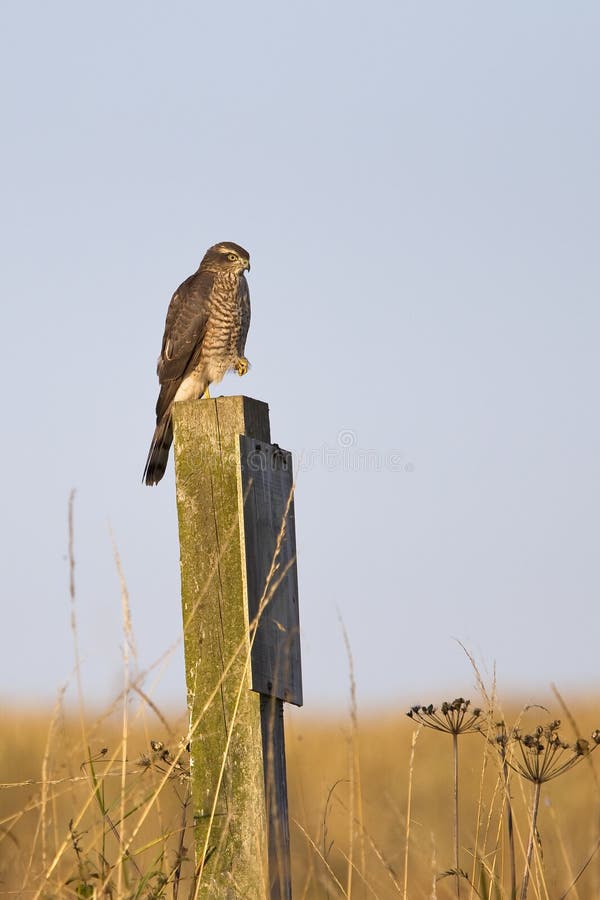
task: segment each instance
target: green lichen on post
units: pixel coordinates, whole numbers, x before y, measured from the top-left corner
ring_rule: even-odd
[[[239,520],[239,433],[249,434],[262,440],[270,440],[267,405],[240,396],[175,404],[174,411],[175,457],[181,562],[182,601],[187,689],[191,728],[192,790],[196,828],[196,857],[199,864],[206,850],[210,852],[203,871],[200,896],[260,898],[267,896],[266,824],[259,695],[249,690],[250,680],[248,629],[244,590],[245,566]]]

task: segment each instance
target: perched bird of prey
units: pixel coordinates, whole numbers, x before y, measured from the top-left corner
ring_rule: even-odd
[[[157,364],[160,391],[156,406],[156,426],[142,478],[148,486],[156,484],[164,474],[173,437],[172,422],[172,406],[174,402],[208,396],[208,385],[220,382],[227,370],[235,370],[240,375],[246,374],[249,364],[243,353],[250,321],[250,297],[244,270],[250,270],[249,253],[236,243],[222,242],[209,248],[196,272],[185,280],[174,293],[167,314],[161,352]]]

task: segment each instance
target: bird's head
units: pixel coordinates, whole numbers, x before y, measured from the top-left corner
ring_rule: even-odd
[[[211,247],[206,253],[200,267],[222,270],[227,270],[232,271],[239,275],[246,270],[250,271],[250,262],[249,253],[239,245],[232,242],[220,242]]]

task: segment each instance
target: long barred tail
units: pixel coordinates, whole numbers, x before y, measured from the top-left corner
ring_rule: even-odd
[[[173,438],[172,418],[170,411],[165,413],[156,427],[151,444],[143,475],[143,480],[145,484],[151,486],[157,484],[161,479],[165,472],[167,464],[169,452]]]

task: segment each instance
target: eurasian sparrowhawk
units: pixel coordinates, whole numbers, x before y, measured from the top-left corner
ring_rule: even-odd
[[[142,478],[148,486],[158,483],[164,474],[173,437],[171,412],[174,402],[208,396],[208,385],[220,382],[227,370],[236,370],[240,376],[246,374],[249,364],[244,355],[245,344],[250,321],[250,298],[244,271],[250,269],[249,253],[236,243],[222,242],[209,248],[196,272],[185,280],[174,293],[169,306],[157,371],[161,387],[156,406],[156,427]]]

